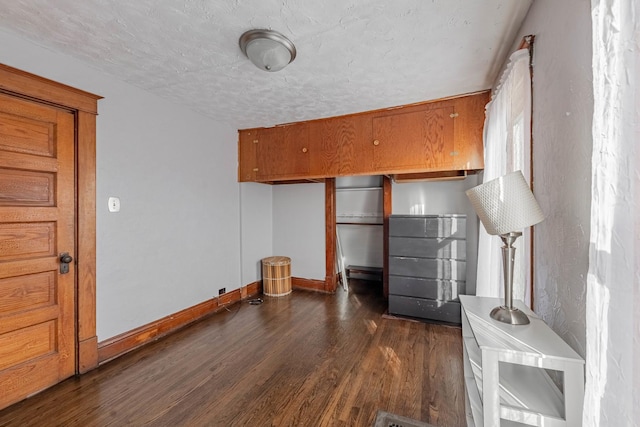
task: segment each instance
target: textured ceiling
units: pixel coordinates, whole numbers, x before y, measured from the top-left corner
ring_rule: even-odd
[[[22,35],[40,44],[75,57],[126,82],[238,128],[255,127],[338,115],[410,103],[470,92],[491,87],[532,0],[397,0],[227,0],[0,0],[0,26]],[[243,32],[255,28],[277,29],[295,43],[298,52],[297,59],[282,71],[270,73],[259,70],[240,51],[237,40]]]

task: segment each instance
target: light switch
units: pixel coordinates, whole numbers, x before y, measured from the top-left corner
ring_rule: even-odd
[[[120,199],[117,197],[109,197],[108,202],[109,211],[112,212],[119,212],[120,210]]]

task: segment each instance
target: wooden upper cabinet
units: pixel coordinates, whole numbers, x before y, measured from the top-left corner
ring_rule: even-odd
[[[316,179],[342,176],[434,173],[456,171],[475,171],[483,169],[483,141],[484,109],[491,95],[487,92],[381,110],[265,128],[243,130],[239,131],[239,181],[252,181],[265,182]]]
[[[346,116],[314,121],[310,122],[309,142],[311,153],[310,160],[309,177],[329,177],[353,175],[371,167],[371,153],[367,153],[365,149],[371,140],[371,118],[364,115]]]
[[[409,172],[418,172],[426,170],[445,170],[450,167],[454,153],[454,123],[455,111],[453,105],[408,113],[401,113],[372,118],[373,138],[370,148],[373,152],[373,167],[376,172],[385,173],[393,173],[398,171]]]
[[[238,182],[252,182],[257,180],[256,174],[257,170],[256,155],[257,135],[258,131],[254,129],[247,130],[240,130],[238,134]]]
[[[454,131],[453,135],[454,141],[454,155],[452,159],[451,170],[480,170],[484,169],[484,150],[483,135],[485,116],[485,107],[490,100],[490,92],[486,91],[475,95],[457,98],[455,100],[455,108]]]
[[[309,137],[309,127],[307,123],[302,123],[259,129],[257,130],[256,159],[257,168],[256,177],[258,181],[278,180],[303,176],[308,173],[310,156],[308,143]]]

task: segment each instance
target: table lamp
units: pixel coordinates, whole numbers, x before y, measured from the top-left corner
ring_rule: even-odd
[[[522,235],[522,229],[537,224],[543,220],[544,216],[521,171],[517,170],[467,190],[466,193],[488,234],[493,235],[499,235],[504,244],[502,248],[504,280],[504,305],[494,308],[489,315],[498,321],[514,325],[523,325],[529,323],[529,319],[524,313],[513,306],[513,279],[515,252],[513,245],[518,237]]]

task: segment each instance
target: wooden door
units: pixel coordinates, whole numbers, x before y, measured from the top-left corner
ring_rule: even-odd
[[[74,115],[68,111],[0,93],[0,409],[52,385],[74,374],[76,361],[75,342],[75,267],[72,261],[67,274],[60,274],[60,253],[67,252],[75,258]]]
[[[396,114],[373,118],[373,139],[372,143],[374,170],[381,172],[399,173],[404,172],[419,172],[427,170],[445,170],[452,162],[452,154],[454,150],[453,125],[454,107],[449,106],[410,113]]]

